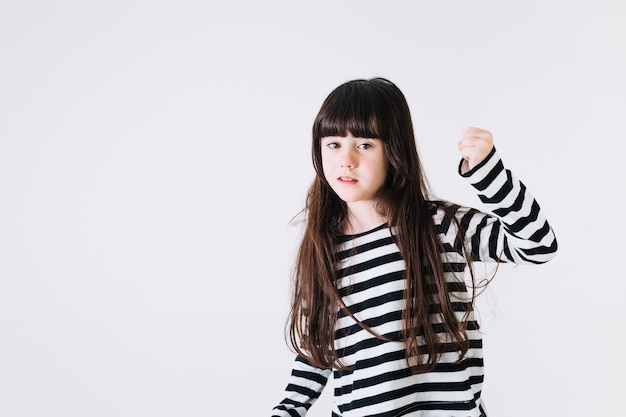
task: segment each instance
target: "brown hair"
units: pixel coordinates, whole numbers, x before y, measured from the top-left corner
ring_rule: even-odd
[[[387,178],[377,197],[378,208],[387,220],[406,265],[405,310],[403,314],[403,338],[406,348],[408,362],[415,372],[424,372],[434,368],[440,356],[440,336],[433,327],[434,321],[442,323],[447,340],[460,352],[460,360],[469,349],[464,321],[458,319],[449,298],[443,267],[443,249],[433,217],[433,208],[442,207],[461,235],[462,229],[453,214],[456,206],[446,202],[431,200],[431,195],[417,151],[410,110],[403,94],[395,84],[383,78],[374,78],[369,80],[355,80],[344,83],[332,91],[323,103],[313,125],[312,134],[312,158],[316,175],[308,191],[305,210],[306,226],[296,259],[291,309],[287,329],[290,343],[294,350],[315,366],[322,368],[343,367],[334,348],[334,337],[338,308],[353,317],[339,296],[335,283],[335,247],[341,233],[340,224],[347,214],[346,204],[332,191],[323,174],[320,140],[328,136],[345,136],[349,133],[355,137],[378,138],[383,142],[388,160]],[[441,305],[438,319],[433,317],[432,305]],[[377,337],[385,339],[360,322],[362,327]]]

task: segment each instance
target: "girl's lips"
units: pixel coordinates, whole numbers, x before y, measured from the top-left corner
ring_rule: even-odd
[[[350,183],[354,184],[354,183],[358,182],[358,180],[351,177],[339,177],[338,180],[343,183]]]

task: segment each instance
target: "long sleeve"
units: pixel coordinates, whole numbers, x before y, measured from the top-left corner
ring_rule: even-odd
[[[458,172],[477,190],[480,200],[493,215],[486,216],[470,211],[461,216],[461,224],[467,232],[466,238],[470,241],[472,258],[477,261],[512,262],[522,264],[538,264],[546,262],[553,258],[557,250],[557,241],[554,233],[537,202],[522,182],[518,180],[512,172],[505,168],[502,161],[494,148],[487,158],[467,173],[461,174],[461,165]]]
[[[356,417],[371,415],[420,415],[475,416],[484,415],[481,393],[484,376],[482,338],[477,321],[467,315],[466,306],[471,295],[464,286],[459,286],[457,273],[464,272],[467,265],[466,248],[474,261],[537,264],[549,261],[558,250],[555,235],[536,201],[526,188],[504,165],[494,149],[483,162],[462,175],[476,190],[487,210],[482,211],[445,202],[433,202],[431,213],[442,244],[444,271],[449,279],[451,301],[459,318],[468,322],[469,350],[459,362],[458,352],[445,352],[436,368],[432,372],[414,373],[406,366],[406,346],[402,342],[382,340],[355,323],[352,317],[340,316],[337,323],[335,346],[342,363],[352,368],[348,371],[335,371],[333,416]],[[364,233],[350,236],[338,245],[337,251],[343,255],[338,275],[339,289],[349,288],[342,298],[348,308],[364,323],[382,335],[402,335],[406,268],[391,229],[385,224]],[[272,417],[304,417],[322,392],[332,371],[314,368],[303,357],[296,357],[284,399],[273,410]]]
[[[273,410],[272,417],[304,417],[309,409],[319,397],[324,388],[331,373],[331,370],[320,369],[312,366],[302,357],[296,355],[289,382],[285,390],[285,397]]]

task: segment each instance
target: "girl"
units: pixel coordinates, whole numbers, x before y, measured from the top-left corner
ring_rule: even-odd
[[[480,392],[483,381],[482,339],[473,312],[476,287],[471,262],[510,262],[535,265],[550,260],[557,251],[556,237],[532,195],[504,166],[493,145],[491,132],[477,128],[467,128],[458,145],[462,158],[458,171],[477,191],[480,198],[493,215],[431,198],[417,152],[409,107],[401,91],[387,79],[353,80],[337,87],[324,102],[314,122],[312,150],[316,176],[308,192],[306,204],[306,227],[296,260],[292,305],[288,326],[290,342],[297,355],[284,399],[274,408],[273,417],[304,416],[321,393],[332,371],[334,384],[333,417],[460,416],[487,416]],[[465,270],[470,274],[466,284]]]

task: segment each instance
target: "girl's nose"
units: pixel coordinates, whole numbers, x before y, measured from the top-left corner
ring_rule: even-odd
[[[353,153],[353,151],[349,149],[345,149],[345,151],[341,153],[340,162],[340,166],[346,168],[353,168],[355,164],[355,159]]]

